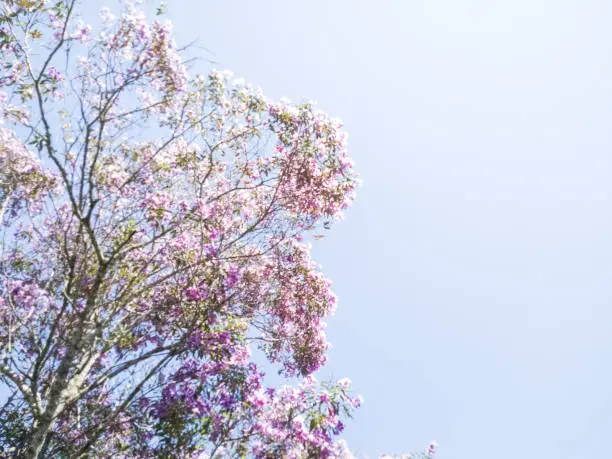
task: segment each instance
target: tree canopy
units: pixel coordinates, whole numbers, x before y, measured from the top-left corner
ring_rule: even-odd
[[[336,300],[325,277],[313,262],[305,238],[332,225],[351,203],[358,180],[346,151],[347,137],[340,123],[309,103],[280,103],[267,99],[259,89],[232,79],[230,72],[194,73],[172,38],[171,24],[162,17],[151,19],[129,1],[116,12],[103,8],[95,27],[84,21],[78,0],[5,0],[0,7],[0,232],[0,380],[9,390],[0,415],[0,448],[4,454],[22,457],[185,457],[216,456],[297,457],[348,457],[346,443],[335,439],[360,399],[351,394],[348,379],[321,384],[311,375],[324,364],[328,347],[323,319],[334,311]],[[267,387],[250,350],[258,349],[285,375],[298,378],[295,386]]]

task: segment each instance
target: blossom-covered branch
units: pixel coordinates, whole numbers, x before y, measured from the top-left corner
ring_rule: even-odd
[[[310,258],[307,234],[330,226],[351,203],[358,180],[346,152],[347,138],[340,124],[310,103],[294,104],[269,101],[260,90],[233,79],[229,72],[212,71],[206,75],[191,74],[167,21],[150,19],[129,1],[119,11],[101,10],[98,29],[86,24],[76,0],[6,0],[0,8],[0,123],[0,217],[2,224],[0,299],[0,380],[13,394],[3,409],[10,420],[0,430],[0,449],[21,457],[152,457],[169,456],[348,457],[345,442],[334,440],[360,399],[351,394],[346,380],[321,385],[311,375],[325,363],[327,347],[324,318],[333,312],[336,302],[329,283]],[[257,345],[282,374],[302,380],[296,387],[269,388],[250,353]]]

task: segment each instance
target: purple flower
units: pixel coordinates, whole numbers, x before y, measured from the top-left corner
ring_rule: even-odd
[[[234,267],[230,268],[229,272],[226,278],[226,286],[228,290],[232,289],[237,283],[239,279],[239,272],[238,268]]]
[[[199,301],[207,299],[209,295],[208,292],[208,287],[204,284],[198,288],[194,287],[189,287],[185,289],[184,293],[188,301]]]
[[[436,456],[435,455],[437,450],[437,446],[438,446],[436,441],[431,441],[427,447],[426,450],[426,455],[430,457]]]
[[[50,67],[48,70],[47,75],[52,81],[56,82],[63,81],[63,77],[60,72],[56,67]]]
[[[86,42],[90,36],[91,30],[92,29],[90,25],[82,23],[79,23],[75,31],[72,36],[74,38],[82,42]]]

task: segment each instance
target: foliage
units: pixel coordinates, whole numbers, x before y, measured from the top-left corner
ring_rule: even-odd
[[[334,310],[336,300],[327,281],[312,261],[303,237],[331,225],[351,203],[358,181],[345,151],[347,137],[339,123],[309,103],[295,105],[270,101],[257,89],[232,80],[228,72],[211,71],[208,75],[190,75],[182,52],[172,40],[171,24],[158,17],[151,21],[130,2],[114,14],[103,8],[98,30],[81,20],[77,0],[5,0],[0,8],[0,217],[2,224],[0,307],[1,382],[9,387],[10,397],[1,409],[0,447],[4,453],[22,457],[193,457],[200,456],[349,457],[345,442],[334,440],[360,399],[350,394],[348,379],[319,385],[311,374],[324,365],[327,346],[323,319]],[[251,354],[251,346],[258,346],[283,374],[302,379],[296,387],[267,388]]]

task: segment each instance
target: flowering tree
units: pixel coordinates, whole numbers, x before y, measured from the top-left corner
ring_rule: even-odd
[[[437,450],[437,441],[431,441],[425,448],[424,452],[395,455],[381,455],[378,459],[432,459],[435,457]]]
[[[322,319],[333,311],[336,302],[329,283],[317,269],[302,238],[310,232],[329,227],[352,200],[357,181],[345,151],[346,135],[338,122],[308,104],[273,103],[251,86],[230,83],[230,74],[214,71],[205,76],[189,74],[181,51],[172,40],[170,23],[150,20],[130,3],[114,14],[103,8],[98,31],[81,20],[77,0],[5,0],[0,7],[0,214],[0,380],[9,390],[0,412],[0,446],[2,453],[22,457],[193,457],[198,455],[277,457],[341,457],[349,455],[343,442],[333,440],[343,429],[342,420],[360,401],[350,394],[348,379],[321,385],[310,375],[324,364],[327,345]],[[256,345],[283,374],[302,379],[295,387],[267,388],[249,351]]]

